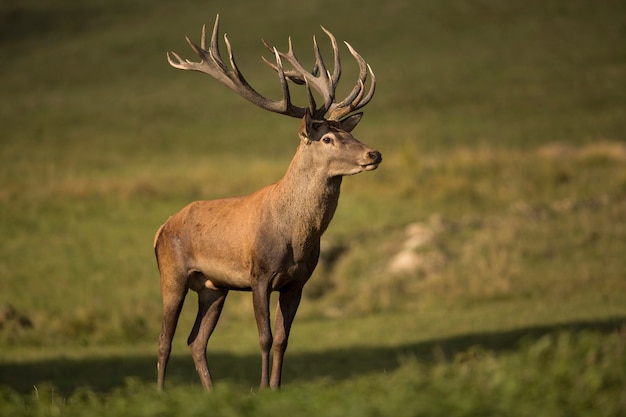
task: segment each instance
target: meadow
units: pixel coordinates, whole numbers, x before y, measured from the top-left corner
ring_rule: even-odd
[[[0,265],[0,416],[302,415],[415,416],[423,415],[618,416],[626,414],[626,86],[625,5],[618,1],[406,1],[286,2],[125,0],[25,1],[0,3]],[[207,352],[216,387],[213,394],[203,394],[185,342],[195,314],[195,296],[190,293],[179,324],[165,393],[156,392],[156,349],[161,317],[159,281],[152,245],[154,233],[166,219],[190,201],[245,194],[281,178],[297,145],[297,120],[259,110],[206,75],[175,71],[166,63],[166,50],[193,59],[183,35],[198,40],[202,24],[211,25],[218,11],[244,75],[262,93],[275,98],[280,91],[275,75],[262,62],[262,38],[284,50],[291,35],[300,60],[313,65],[311,37],[315,33],[325,53],[330,50],[319,24],[354,45],[377,74],[378,89],[354,135],[384,154],[380,169],[344,179],[338,211],[324,238],[320,264],[308,285],[293,329],[280,392],[259,391],[260,355],[249,293],[231,293]],[[341,95],[354,84],[357,68],[344,47]]]

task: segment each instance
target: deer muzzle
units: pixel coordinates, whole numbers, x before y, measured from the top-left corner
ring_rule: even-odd
[[[366,153],[366,157],[367,163],[361,165],[361,166],[364,171],[371,171],[377,169],[379,165],[382,161],[382,155],[379,151],[375,150],[373,150]]]

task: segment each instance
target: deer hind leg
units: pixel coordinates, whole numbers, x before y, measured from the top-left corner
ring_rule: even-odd
[[[206,355],[206,348],[210,337],[217,323],[221,313],[228,290],[222,289],[205,288],[198,289],[198,313],[193,327],[188,339],[188,345],[190,350],[199,376],[204,389],[208,390],[212,389],[212,379],[208,367]]]
[[[161,331],[159,339],[159,344],[157,368],[158,372],[157,383],[158,390],[163,390],[167,364],[171,353],[171,347],[177,324],[187,292],[187,287],[180,281],[175,279],[168,281],[165,276],[162,276],[163,319]],[[169,282],[174,283],[169,285]]]

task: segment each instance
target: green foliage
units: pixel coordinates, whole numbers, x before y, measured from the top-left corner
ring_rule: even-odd
[[[51,386],[36,386],[28,396],[22,396],[8,389],[1,390],[0,411],[2,415],[25,416],[63,415],[68,416],[162,416],[167,415],[272,416],[279,414],[290,414],[302,416],[405,416],[428,415],[465,416],[483,415],[536,416],[618,416],[626,411],[623,393],[626,388],[626,377],[624,373],[626,339],[623,331],[606,336],[591,332],[546,334],[542,337],[524,342],[512,352],[500,352],[475,348],[460,353],[450,359],[441,358],[431,363],[407,356],[394,372],[359,375],[344,381],[322,380],[291,384],[279,392],[246,392],[229,383],[219,383],[211,396],[201,392],[198,387],[178,386],[160,394],[151,386],[131,378],[111,393],[97,394],[90,390],[78,390],[68,397],[61,395]]]
[[[617,1],[434,1],[284,2],[124,0],[46,1],[25,0],[0,3],[0,123],[0,415],[276,415],[564,415],[624,415],[624,333],[619,331],[626,316],[626,88],[626,57],[623,46],[624,3]],[[286,388],[280,393],[249,391],[256,386],[259,356],[249,294],[231,294],[209,348],[210,364],[218,382],[215,395],[202,395],[184,343],[195,313],[192,299],[183,310],[165,395],[153,391],[154,359],[162,306],[151,240],[160,224],[189,201],[248,193],[281,177],[296,146],[295,121],[260,111],[206,76],[173,71],[164,60],[168,49],[193,58],[182,36],[198,39],[202,23],[210,24],[218,11],[245,76],[260,92],[275,97],[277,77],[257,59],[264,52],[259,37],[283,49],[290,34],[300,58],[312,65],[310,34],[317,34],[324,52],[327,45],[318,23],[350,42],[371,64],[379,81],[376,95],[355,135],[385,155],[380,170],[345,179],[338,211],[323,243],[322,261],[308,287],[293,331],[285,372]],[[343,49],[344,75],[339,95],[347,94],[358,69]]]

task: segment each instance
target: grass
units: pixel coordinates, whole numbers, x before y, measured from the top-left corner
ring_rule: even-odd
[[[209,410],[216,415],[261,416],[287,412],[302,415],[449,415],[453,416],[476,415],[499,415],[582,416],[596,414],[598,405],[602,407],[600,415],[619,415],[624,406],[623,391],[624,383],[624,335],[599,336],[596,332],[581,331],[575,334],[568,332],[544,335],[536,340],[521,342],[513,354],[507,351],[498,353],[480,348],[471,348],[449,359],[441,347],[434,347],[435,358],[427,364],[406,352],[391,372],[373,372],[355,369],[342,380],[331,370],[332,377],[319,376],[302,384],[293,384],[278,393],[266,391],[246,394],[233,382],[218,384],[214,395],[206,395],[194,387],[179,384],[162,395],[136,379],[128,379],[111,392],[103,395],[86,389],[76,390],[70,397],[65,397],[49,386],[35,387],[31,395],[21,396],[4,390],[1,409],[5,414],[36,415],[113,415],[146,416],[179,414],[183,409],[186,415],[203,415]],[[327,359],[375,359],[382,350],[356,349],[354,353],[328,352],[322,358],[317,355],[296,355],[296,362],[304,359],[322,365],[321,375],[328,371]],[[88,364],[94,368],[124,365],[111,359],[102,363],[96,360]],[[69,363],[68,367],[82,369],[84,365]],[[139,360],[135,359],[129,363],[135,366]]]
[[[451,2],[319,2],[314,5],[273,0],[255,4],[147,1],[86,2],[6,2],[0,5],[0,49],[7,58],[0,63],[0,123],[0,395],[0,415],[165,415],[181,410],[186,414],[265,415],[281,410],[300,414],[383,415],[623,415],[624,357],[626,214],[626,92],[626,56],[621,45],[625,8],[620,2],[561,1],[512,4],[493,1]],[[260,62],[261,36],[283,48],[290,33],[302,60],[309,60],[310,37],[320,23],[356,47],[376,71],[379,87],[355,136],[381,150],[385,159],[379,170],[345,179],[338,211],[325,238],[321,262],[307,289],[290,341],[283,393],[257,392],[259,357],[249,294],[231,294],[208,352],[217,383],[215,396],[202,395],[184,342],[195,313],[193,299],[186,305],[176,339],[167,393],[159,396],[153,389],[155,353],[161,314],[157,272],[151,245],[157,226],[189,201],[248,193],[281,177],[294,151],[296,121],[259,111],[205,76],[174,71],[165,63],[165,50],[192,57],[182,36],[198,37],[202,23],[210,24],[217,10],[247,79],[266,95],[276,94],[276,79]],[[343,50],[345,89],[356,75],[354,65]]]

